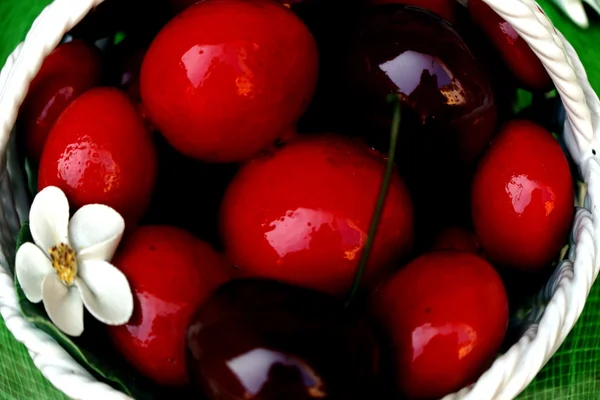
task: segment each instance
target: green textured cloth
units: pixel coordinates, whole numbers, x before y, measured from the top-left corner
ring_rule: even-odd
[[[557,353],[520,397],[524,400],[555,400],[559,399],[588,400],[600,399],[600,281],[594,287],[580,320]],[[34,366],[25,348],[15,340],[0,318],[0,400],[61,400],[67,398],[49,384]],[[33,20],[50,0],[0,0],[0,65],[4,64],[6,58],[19,41],[23,39]],[[549,4],[549,0],[539,0],[540,3],[557,26],[571,42],[579,53],[588,71],[592,84],[596,90],[600,90],[600,22],[596,22],[589,30],[583,31],[576,28]]]

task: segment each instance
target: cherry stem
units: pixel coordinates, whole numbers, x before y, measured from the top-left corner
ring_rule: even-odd
[[[394,111],[391,129],[390,141],[385,172],[375,209],[369,229],[367,238],[359,263],[351,289],[346,303],[347,308],[359,290],[361,280],[364,274],[372,245],[383,210],[388,191],[389,185],[394,167],[394,161],[401,118],[401,114],[400,103],[396,95],[391,95],[388,100],[394,103]]]

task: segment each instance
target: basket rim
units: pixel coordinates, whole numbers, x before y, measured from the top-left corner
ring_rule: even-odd
[[[579,317],[600,268],[597,257],[600,247],[600,219],[597,214],[600,200],[600,154],[596,157],[594,149],[599,148],[597,135],[600,118],[600,101],[589,83],[584,69],[574,49],[555,28],[534,0],[483,0],[514,27],[538,56],[552,78],[564,104],[567,115],[564,130],[566,144],[588,187],[589,209],[578,208],[573,226],[573,238],[576,245],[572,255],[572,274],[562,274],[554,288],[554,292],[538,324],[532,325],[522,338],[504,354],[472,385],[447,396],[442,400],[458,400],[511,399],[517,396],[533,379],[562,343]],[[23,101],[30,82],[40,69],[42,61],[59,42],[64,34],[74,26],[93,8],[104,0],[54,0],[38,16],[23,42],[13,51],[0,73],[0,163],[7,164],[6,151],[20,105]],[[0,311],[8,328],[19,342],[26,346],[36,366],[53,385],[71,398],[86,400],[126,400],[131,398],[108,385],[98,381],[73,359],[55,340],[26,321],[21,315],[11,274],[6,264],[0,271]],[[19,223],[26,218],[28,205],[16,204]],[[0,259],[6,263],[11,257],[0,252]],[[7,171],[10,176],[10,164]]]

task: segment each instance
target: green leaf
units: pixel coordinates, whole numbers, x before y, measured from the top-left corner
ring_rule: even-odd
[[[29,159],[25,159],[25,171],[27,179],[28,187],[30,194],[33,198],[38,192],[37,188],[38,180],[38,170],[37,166],[32,163]]]
[[[33,242],[33,240],[29,226],[29,221],[25,221],[27,222],[24,222],[19,233],[17,237],[16,246],[16,250],[18,251],[22,244],[28,242]]]
[[[118,31],[114,36],[112,45],[117,45],[122,42],[125,38],[126,37],[126,33],[121,31]]]
[[[568,19],[563,12],[556,7],[551,0],[537,0],[538,3],[546,13],[556,27],[566,38],[571,43],[581,59],[586,69],[590,83],[597,93],[600,89],[600,46],[597,45],[600,43],[600,25],[595,19],[591,19],[590,27],[586,29],[581,29]],[[594,14],[589,13],[590,16]]]
[[[30,28],[36,17],[40,14],[41,10],[51,2],[51,0],[0,0],[0,13],[2,24],[2,29],[0,29],[0,66],[4,64],[8,56],[14,49],[16,45],[24,39],[25,35]]]
[[[43,308],[38,304],[34,304],[28,301],[15,276],[14,282],[20,308],[25,319],[52,337],[80,364],[96,377],[135,399],[145,399],[150,400],[155,399],[155,390],[150,391],[147,387],[148,383],[131,371],[118,368],[105,360],[106,354],[102,353],[102,359],[96,357],[92,352],[62,332],[52,324]],[[24,222],[17,239],[17,251],[24,242],[33,242],[29,226],[29,222]],[[101,336],[106,340],[106,335]]]
[[[519,114],[523,110],[530,106],[532,103],[533,97],[532,93],[526,90],[522,89],[518,89],[513,103],[512,108],[514,114]]]

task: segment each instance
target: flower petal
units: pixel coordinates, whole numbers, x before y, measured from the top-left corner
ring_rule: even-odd
[[[53,272],[53,268],[50,260],[39,247],[32,243],[23,243],[17,252],[15,263],[15,272],[19,283],[28,300],[33,303],[39,303],[42,299],[42,282],[45,277]]]
[[[53,186],[48,186],[40,191],[35,197],[32,203],[29,216],[30,220],[30,230],[35,243],[47,254],[49,249],[54,246],[61,243],[69,244],[68,239],[69,205],[67,198],[62,190]]]
[[[79,260],[99,260],[110,261],[122,237],[125,226],[124,220],[120,214],[112,208],[105,205],[97,204],[92,204],[81,207],[73,216],[69,225],[69,235],[71,243],[77,254]]]
[[[133,297],[130,286],[124,274],[110,263],[104,261],[94,260],[87,260],[79,264],[79,275],[75,285],[80,291],[85,306],[88,310],[95,318],[104,323],[110,325],[121,325],[129,321],[133,311]]]
[[[44,279],[42,283],[42,290],[44,306],[49,317],[56,327],[68,335],[73,336],[80,336],[84,330],[83,321],[83,304],[79,292],[73,288],[66,287],[60,280],[56,274],[49,274]]]

